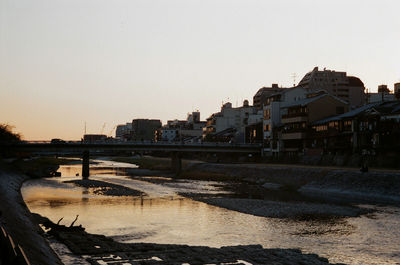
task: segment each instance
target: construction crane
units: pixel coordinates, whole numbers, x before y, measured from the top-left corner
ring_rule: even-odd
[[[112,129],[107,136],[110,137],[112,137],[112,134],[115,129],[116,129],[117,125],[115,125]]]
[[[103,134],[106,124],[106,122],[105,122],[102,127],[100,134]]]

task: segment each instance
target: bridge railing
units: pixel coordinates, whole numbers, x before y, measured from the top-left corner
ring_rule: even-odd
[[[238,143],[215,142],[188,143],[174,142],[173,143],[169,142],[148,142],[138,141],[116,142],[93,142],[71,141],[67,141],[62,143],[58,142],[54,144],[71,145],[81,144],[90,145],[100,145],[98,144],[105,145],[143,145],[166,146],[208,146],[212,147],[216,146],[221,147],[221,146],[234,147],[250,147],[261,146],[261,144]],[[51,144],[51,141],[23,141],[22,144]]]

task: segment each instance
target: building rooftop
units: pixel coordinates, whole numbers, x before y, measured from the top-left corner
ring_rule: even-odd
[[[380,113],[385,114],[392,114],[399,113],[400,111],[400,102],[398,101],[389,101],[387,102],[377,102],[368,104],[360,107],[351,111],[335,116],[320,120],[313,123],[313,125],[317,125],[324,124],[331,121],[337,121],[339,120],[357,116],[362,114],[371,110],[374,110]]]
[[[304,106],[308,105],[308,104],[326,96],[334,98],[339,101],[343,103],[348,104],[346,101],[344,101],[337,97],[333,96],[329,94],[322,94],[320,95],[308,98],[303,99],[285,104],[281,107],[284,108],[299,106]]]

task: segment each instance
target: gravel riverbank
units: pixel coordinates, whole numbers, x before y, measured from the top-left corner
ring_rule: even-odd
[[[327,200],[340,201],[352,203],[366,203],[389,204],[400,205],[400,171],[392,170],[371,170],[365,174],[356,169],[346,169],[334,167],[319,167],[292,165],[243,164],[194,163],[187,167],[182,175],[186,174],[190,176],[194,172],[204,175],[223,174],[226,178],[265,187],[271,187],[296,190],[302,194],[308,196]]]
[[[82,187],[87,188],[90,193],[99,195],[116,196],[139,196],[144,195],[144,193],[139,191],[128,188],[118,185],[102,181],[87,179],[83,180],[76,180],[64,181],[64,183],[72,183],[78,186]]]

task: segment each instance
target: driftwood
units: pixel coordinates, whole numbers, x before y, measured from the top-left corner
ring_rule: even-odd
[[[74,224],[77,220],[79,215],[76,215],[76,217],[74,221],[73,221],[69,227],[73,227]]]
[[[60,218],[56,224],[59,225],[59,224],[64,217]]]
[[[74,224],[77,220],[79,215],[77,215],[75,219],[71,224],[69,227],[64,225],[60,225],[59,223],[64,217],[59,220],[57,224],[54,223],[46,217],[44,217],[38,214],[32,214],[35,219],[37,223],[41,223],[46,229],[50,229],[51,230],[47,233],[51,234],[58,231],[69,232],[80,231],[84,231],[85,229],[82,225],[74,226]]]

